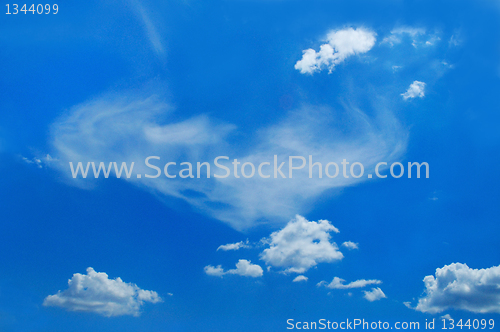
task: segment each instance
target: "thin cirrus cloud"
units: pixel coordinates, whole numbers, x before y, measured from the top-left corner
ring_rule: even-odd
[[[73,180],[68,162],[118,162],[135,162],[132,177],[125,180],[160,197],[172,197],[184,200],[191,204],[195,209],[227,223],[239,230],[247,229],[260,222],[274,222],[281,223],[299,213],[308,212],[314,200],[328,190],[342,188],[366,181],[366,177],[358,178],[338,176],[332,179],[325,176],[309,178],[308,167],[294,173],[292,178],[263,179],[258,176],[247,179],[231,177],[225,178],[171,179],[163,175],[154,179],[137,178],[137,174],[156,174],[143,163],[147,156],[161,157],[156,163],[161,169],[168,162],[190,162],[194,165],[198,162],[211,161],[222,153],[231,159],[236,158],[242,163],[251,162],[256,166],[265,161],[273,162],[273,156],[277,155],[278,163],[288,162],[288,156],[313,156],[313,162],[320,162],[323,166],[330,162],[336,162],[339,166],[343,159],[363,163],[366,173],[373,172],[376,164],[381,161],[390,162],[398,159],[405,152],[407,135],[391,111],[378,104],[375,114],[368,116],[358,108],[346,106],[344,110],[334,110],[330,108],[306,105],[283,116],[281,120],[259,130],[249,142],[234,141],[236,126],[218,121],[205,115],[200,115],[179,121],[168,120],[172,117],[171,107],[155,95],[146,93],[125,93],[121,94],[109,94],[71,108],[68,113],[55,121],[51,127],[53,154],[58,161],[50,164],[67,175],[68,183],[90,189],[96,182],[89,179]],[[265,172],[272,173],[271,165]],[[231,166],[230,161],[225,164]]]
[[[146,302],[154,303],[163,302],[156,292],[142,289],[132,283],[127,283],[123,281],[119,277],[115,279],[109,279],[107,273],[96,272],[93,268],[89,267],[86,274],[75,273],[72,278],[68,281],[68,288],[63,291],[59,291],[54,295],[50,295],[45,298],[43,305],[48,306],[59,307],[71,311],[90,312],[99,314],[106,317],[128,315],[139,316],[141,306]]]
[[[130,3],[135,11],[136,14],[144,26],[145,32],[151,44],[154,51],[160,56],[164,54],[165,50],[162,42],[161,37],[158,31],[146,9],[139,0],[130,0]]]
[[[345,59],[351,56],[368,52],[375,44],[376,38],[376,33],[368,29],[362,28],[349,28],[335,30],[328,33],[326,39],[327,43],[321,45],[318,52],[311,48],[303,51],[302,59],[295,64],[295,69],[299,70],[302,74],[310,74],[327,68],[331,74],[335,66],[345,61]]]
[[[233,269],[226,271],[219,265],[215,267],[211,265],[205,266],[204,270],[207,275],[213,276],[217,276],[221,277],[228,274],[233,274],[242,276],[251,277],[255,278],[263,276],[263,270],[260,266],[256,264],[252,264],[249,260],[241,259],[236,264],[236,269]]]
[[[449,309],[462,310],[477,313],[500,313],[500,266],[495,266],[484,269],[473,269],[462,263],[454,263],[437,269],[434,276],[430,275],[424,278],[425,288],[425,295],[419,299],[415,310],[434,314],[442,312]]]
[[[426,83],[419,81],[415,80],[413,83],[412,82],[406,92],[401,94],[402,95],[404,100],[412,99],[417,97],[422,98],[425,96],[425,89]]]
[[[279,268],[284,269],[284,272],[298,273],[302,273],[322,262],[329,262],[340,261],[344,256],[338,249],[336,243],[330,241],[331,237],[330,232],[339,233],[339,230],[326,220],[310,221],[299,215],[298,215],[282,229],[271,234],[269,241],[269,248],[265,249],[261,254],[261,258],[268,265]]]
[[[377,284],[381,284],[383,282],[379,280],[368,280],[362,279],[351,282],[347,284],[344,284],[345,280],[337,277],[334,277],[331,283],[327,283],[326,281],[322,281],[317,284],[318,288],[320,286],[325,286],[326,288],[333,289],[344,289],[363,288],[369,285]]]
[[[370,302],[378,301],[379,300],[387,297],[382,290],[378,287],[377,288],[373,288],[369,291],[363,291],[364,293],[364,298]]]
[[[425,29],[421,28],[409,27],[399,27],[392,30],[389,35],[382,40],[381,44],[386,43],[393,47],[396,44],[400,44],[406,36],[412,39],[412,44],[415,48],[417,45],[417,41],[418,37],[425,35],[426,33]]]

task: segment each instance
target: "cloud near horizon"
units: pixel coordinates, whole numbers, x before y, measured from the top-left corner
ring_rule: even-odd
[[[435,270],[435,276],[431,275],[425,277],[423,280],[425,284],[425,295],[419,299],[415,309],[418,311],[431,313],[433,314],[440,313],[448,309],[463,310],[478,313],[500,313],[500,266],[496,266],[484,269],[471,269],[466,264],[458,263],[454,263]]]
[[[89,267],[86,274],[75,273],[72,278],[68,281],[68,288],[63,291],[59,291],[54,295],[50,295],[45,298],[43,305],[58,307],[71,311],[92,312],[108,317],[126,315],[139,316],[141,306],[146,302],[154,303],[163,302],[156,292],[142,289],[132,283],[123,282],[119,277],[115,279],[109,279],[107,273],[96,272],[93,268]]]

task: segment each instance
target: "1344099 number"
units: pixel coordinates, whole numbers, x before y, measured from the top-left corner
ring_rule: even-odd
[[[7,10],[6,14],[17,14],[21,12],[25,13],[26,15],[29,11],[33,14],[37,13],[38,14],[57,14],[58,12],[58,5],[56,4],[51,5],[49,4],[40,4],[34,5],[36,4],[31,4],[31,6],[24,4],[22,6],[18,4],[6,4]]]
[[[478,320],[478,319],[471,320],[471,319],[466,320],[461,318],[458,322],[450,318],[442,318],[443,325],[442,329],[475,329],[473,330],[482,329],[493,329],[495,324],[493,319],[489,319],[488,321],[485,319]]]

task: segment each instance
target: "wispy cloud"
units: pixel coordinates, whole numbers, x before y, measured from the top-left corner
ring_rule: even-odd
[[[38,168],[42,168],[45,166],[50,165],[50,163],[55,161],[48,153],[46,156],[42,157],[34,157],[30,159],[27,158],[23,156],[21,156],[21,158],[25,163],[30,164],[36,165]]]
[[[303,74],[312,74],[325,68],[332,72],[335,66],[341,63],[347,58],[354,55],[368,52],[374,46],[376,39],[376,33],[368,29],[362,28],[346,28],[344,29],[332,31],[327,34],[327,43],[321,45],[318,52],[310,48],[303,51],[302,59],[295,64],[295,69],[299,70]]]
[[[156,292],[142,289],[132,283],[127,283],[121,280],[121,278],[109,279],[107,273],[96,272],[93,268],[89,267],[86,274],[75,273],[72,278],[68,281],[68,289],[53,295],[46,297],[43,303],[44,306],[51,306],[60,307],[70,311],[79,311],[96,313],[108,317],[125,315],[140,316],[140,309],[144,302],[157,303],[163,301]]]
[[[220,245],[217,249],[217,251],[221,250],[226,251],[234,250],[238,250],[242,248],[249,248],[248,240],[245,242],[241,241],[236,243],[232,243],[224,245]]]
[[[179,121],[168,120],[172,117],[171,107],[153,95],[141,93],[125,93],[104,96],[73,107],[68,114],[58,119],[52,126],[52,143],[58,162],[52,165],[66,174],[71,183],[84,186],[92,183],[72,180],[68,162],[135,162],[133,176],[127,181],[156,194],[184,199],[198,209],[239,229],[251,228],[257,221],[280,222],[288,220],[296,214],[308,212],[313,200],[329,189],[346,187],[368,179],[337,177],[333,179],[315,177],[311,179],[306,168],[294,173],[293,179],[265,179],[258,177],[248,179],[224,178],[198,179],[194,180],[161,178],[137,180],[136,174],[148,174],[152,171],[143,162],[148,155],[161,157],[160,167],[169,161],[188,161],[196,165],[196,161],[211,161],[223,151],[242,163],[251,162],[257,165],[264,161],[273,160],[273,155],[277,155],[278,163],[288,162],[288,156],[313,156],[313,162],[327,163],[336,162],[339,166],[344,159],[363,163],[366,173],[373,172],[376,163],[382,160],[391,163],[405,151],[407,135],[389,109],[378,108],[374,115],[368,116],[356,107],[347,106],[342,110],[306,105],[290,113],[279,122],[262,129],[248,143],[235,141],[231,137],[236,127],[202,115]]]
[[[425,35],[426,31],[422,28],[406,27],[399,27],[392,30],[388,36],[384,37],[381,43],[382,44],[386,43],[393,47],[396,44],[400,44],[405,36],[408,36],[412,41],[412,45],[416,47],[417,45],[417,37]]]
[[[425,284],[425,296],[419,299],[418,303],[415,309],[419,311],[433,313],[433,314],[442,312],[448,309],[463,310],[478,313],[500,313],[500,266],[496,266],[484,269],[471,269],[466,264],[458,263],[454,263],[440,268],[436,269],[435,276],[431,275],[427,276],[423,280]]]
[[[204,270],[207,275],[216,276],[222,277],[223,275],[230,274],[234,274],[242,276],[252,277],[256,278],[257,277],[261,277],[263,274],[263,270],[260,266],[256,264],[252,264],[249,260],[241,259],[236,264],[236,269],[232,269],[225,272],[221,265],[219,265],[216,267],[209,265],[204,268]]]
[[[154,51],[159,55],[162,55],[166,52],[162,43],[161,38],[155,26],[146,9],[139,0],[129,0],[132,5],[133,6],[138,17],[141,21],[144,27],[147,36],[151,44]]]
[[[347,284],[344,284],[345,280],[337,277],[334,277],[331,283],[327,283],[326,281],[322,281],[316,285],[319,286],[324,286],[331,289],[343,289],[362,288],[366,287],[368,285],[376,284],[380,284],[383,282],[379,280],[368,280],[362,279],[351,282]]]

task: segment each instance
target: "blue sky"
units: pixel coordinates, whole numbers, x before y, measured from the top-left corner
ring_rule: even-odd
[[[286,322],[355,319],[424,322],[447,314],[454,319],[500,319],[499,176],[495,166],[499,164],[500,5],[493,1],[371,1],[210,1],[137,1],[89,1],[84,4],[60,3],[58,14],[3,14],[0,23],[0,184],[0,331],[256,331],[286,331]],[[274,156],[313,155],[316,161],[360,161],[372,173],[377,162],[428,162],[430,178],[343,179],[310,179],[302,173],[292,179],[167,179],[137,179],[135,175],[149,171],[142,162],[148,156],[161,156],[160,168],[168,161],[210,161],[218,155],[255,163],[271,161]],[[136,162],[132,179],[72,179],[68,162]]]

